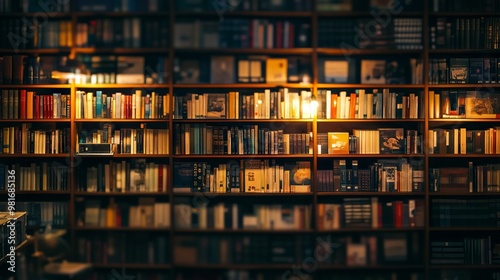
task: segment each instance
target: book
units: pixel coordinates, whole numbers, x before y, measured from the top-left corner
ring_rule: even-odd
[[[286,58],[283,59],[279,58],[269,58],[267,59],[266,60],[266,82],[269,83],[277,83],[281,82],[286,83],[287,81],[287,76],[288,62]]]
[[[386,62],[383,60],[361,60],[361,84],[385,84],[386,80],[385,76]]]
[[[235,68],[234,66],[235,60],[234,56],[211,56],[211,69],[210,73],[211,77],[210,79],[211,83],[235,83]]]
[[[206,107],[207,112],[206,113],[206,118],[226,118],[226,94],[207,94],[207,99],[206,97],[207,102]]]
[[[328,154],[349,154],[349,133],[347,132],[328,132]]]
[[[380,140],[379,138],[380,148],[380,154],[400,154],[404,153],[405,149],[404,140],[404,128],[379,128],[379,134]]]
[[[467,91],[465,101],[466,114],[466,118],[500,118],[500,95],[496,94],[491,94],[486,92],[472,91]]]

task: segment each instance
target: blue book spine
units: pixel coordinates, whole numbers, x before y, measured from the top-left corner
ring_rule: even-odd
[[[96,117],[98,118],[102,118],[102,91],[96,91]]]

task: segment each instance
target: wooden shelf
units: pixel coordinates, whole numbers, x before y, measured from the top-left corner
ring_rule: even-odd
[[[370,17],[374,17],[373,16],[370,11],[318,11],[316,13],[318,17]],[[401,13],[398,13],[397,16],[412,17],[422,17],[423,15],[423,11],[421,12],[415,12],[401,11]],[[322,20],[321,18],[319,19]]]
[[[202,160],[211,159],[250,159],[248,158],[257,159],[255,158],[264,159],[312,159],[314,155],[310,154],[241,154],[237,155],[233,154],[227,154],[221,155],[217,154],[209,155],[196,155],[174,155],[173,158],[176,159],[198,159]]]
[[[424,269],[424,265],[411,265],[399,264],[395,264],[393,265],[372,265],[358,266],[336,265],[320,265],[319,268],[321,270],[385,270],[389,271],[396,270],[407,270],[411,271],[422,270]]]
[[[14,85],[0,84],[0,88],[13,89],[70,89],[72,85],[68,84],[30,84]]]
[[[173,119],[173,123],[201,123],[199,122],[206,123],[225,123],[223,124],[232,123],[278,123],[282,124],[299,123],[310,123],[314,121],[311,119]]]
[[[278,18],[283,17],[290,18],[288,17],[299,18],[305,18],[313,16],[313,12],[307,11],[231,11],[220,15],[214,11],[198,12],[189,12],[179,11],[174,14],[176,17],[184,19],[187,17],[212,17],[223,18],[246,17],[253,17]]]
[[[268,234],[272,235],[277,234],[303,234],[314,233],[314,231],[310,229],[293,230],[274,230],[252,229],[173,229],[174,234],[232,234]]]
[[[430,153],[429,158],[496,158],[500,157],[500,155],[498,154],[454,154],[431,154]]]
[[[175,269],[186,269],[207,270],[284,270],[291,269],[295,266],[299,267],[302,264],[289,263],[291,264],[173,264]]]
[[[68,123],[68,124],[72,121],[69,119],[22,119],[6,120],[2,120],[4,119],[0,120],[0,123]]]
[[[423,227],[403,227],[399,228],[344,228],[325,230],[316,230],[320,233],[355,233],[374,232],[408,232],[419,231],[423,231],[426,229]]]
[[[492,232],[490,233],[496,232],[500,232],[500,228],[498,227],[479,227],[471,226],[469,227],[429,227],[429,231],[438,232]]]
[[[167,232],[171,230],[169,228],[147,227],[76,227],[75,230],[78,231],[84,232],[91,231],[96,231],[113,232],[117,231],[122,232],[134,232],[138,231],[151,232]]]
[[[15,193],[16,196],[37,196],[41,195],[43,196],[47,195],[54,196],[68,196],[72,193],[70,191],[44,190],[28,191],[24,191],[16,190]],[[9,194],[5,191],[0,191],[0,196],[5,196]]]
[[[355,55],[353,56],[368,55],[421,55],[425,52],[423,49],[419,50],[402,50],[392,49],[394,50],[388,49],[360,49],[362,48],[354,49],[349,49],[327,48],[319,47],[316,52],[320,55],[327,55],[346,56],[350,56]],[[378,85],[379,87],[384,85]]]
[[[83,18],[86,17],[96,18],[109,17],[167,17],[171,14],[170,13],[166,11],[156,11],[152,12],[74,12],[73,14],[77,17]]]
[[[365,192],[361,191],[357,192],[321,192],[317,191],[317,196],[342,196],[340,197],[347,196],[366,196],[370,197],[379,196],[396,196],[409,197],[413,197],[417,196],[419,197],[423,197],[425,196],[425,192]]]
[[[0,158],[66,158],[70,157],[70,154],[64,153],[66,154],[0,154]]]
[[[75,196],[99,196],[103,197],[112,196],[125,196],[125,197],[129,196],[133,197],[142,196],[167,196],[170,194],[167,192],[87,192],[77,191],[76,193],[75,191]]]
[[[400,124],[402,122],[413,122],[417,123],[421,122],[425,122],[425,119],[418,118],[416,119],[319,119],[317,120],[318,124],[323,123],[396,123]]]
[[[449,122],[453,123],[457,122],[461,123],[468,122],[473,122],[496,123],[496,124],[500,123],[500,119],[486,118],[479,119],[477,118],[472,119],[462,118],[446,118],[444,119],[429,119],[429,123],[444,123]]]
[[[326,88],[345,89],[419,89],[423,90],[425,85],[421,84],[350,84],[340,83],[336,84],[330,83],[318,83],[317,87],[320,89]]]
[[[98,269],[105,269],[122,268],[131,269],[138,270],[136,269],[145,270],[168,270],[172,269],[172,265],[168,264],[150,264],[144,263],[140,264],[136,263],[105,263],[107,264],[101,263],[93,263],[91,268]]]
[[[117,123],[167,123],[170,121],[167,119],[115,119],[101,118],[97,118],[95,119],[75,119],[74,123],[106,123],[110,122]]]
[[[500,50],[488,49],[429,49],[429,54],[441,54],[445,55],[458,54],[462,55],[465,54],[480,54],[484,55],[493,54],[500,54]],[[483,17],[484,15],[480,16]]]
[[[188,48],[184,49],[175,49],[175,54],[258,54],[263,55],[267,54],[269,55],[273,54],[278,55],[310,55],[314,52],[312,48],[250,48],[233,48],[229,49],[225,48]]]
[[[430,192],[429,195],[431,197],[469,197],[467,196],[474,197],[484,197],[482,196],[493,197],[500,196],[500,192],[475,192],[467,193],[447,192]]]
[[[168,54],[170,48],[105,48],[85,47],[79,47],[73,49],[75,53],[82,54],[138,54],[143,55],[146,53]]]
[[[48,48],[44,49],[21,49],[17,50],[13,49],[0,49],[0,54],[12,55],[19,54],[34,54],[53,55],[68,54],[72,51],[71,50],[70,48]]]
[[[88,158],[169,158],[169,154],[123,154],[103,155],[84,155],[76,154],[75,157]]]
[[[444,88],[444,89],[449,88],[466,89],[470,89],[489,88],[500,88],[500,84],[489,84],[485,83],[487,84],[429,84],[429,89],[435,89],[435,88],[439,89]]]
[[[230,193],[222,193],[200,192],[195,192],[197,193],[189,192],[173,192],[174,197],[179,196],[177,197],[206,196],[207,198],[224,197],[293,197],[312,197],[314,193],[259,193],[255,192],[255,193],[250,192]]]
[[[0,18],[15,18],[17,17],[22,18],[22,17],[31,19],[35,17],[42,17],[42,15],[47,15],[51,17],[49,18],[55,18],[59,19],[64,18],[71,18],[72,14],[71,13],[59,12],[52,12],[51,10],[49,15],[45,12],[43,11],[42,11],[34,13],[34,12],[23,13],[17,12],[4,12],[0,13]]]
[[[174,89],[206,89],[210,88],[210,89],[214,88],[229,89],[239,90],[244,89],[263,89],[284,88],[298,88],[309,89],[313,87],[313,85],[309,83],[249,83],[225,84],[207,84],[203,83],[195,84],[179,84],[173,84]]]
[[[422,154],[317,154],[318,158],[423,158],[426,157]]]
[[[83,89],[136,89],[134,90],[143,89],[168,89],[170,85],[166,84],[75,84],[76,88]]]
[[[482,265],[459,264],[455,265],[429,265],[429,268],[435,270],[439,269],[440,270],[469,270],[471,269],[476,270],[500,270],[500,265],[490,265],[486,264]]]

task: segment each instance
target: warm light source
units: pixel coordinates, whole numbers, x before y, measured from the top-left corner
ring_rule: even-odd
[[[313,96],[311,97],[310,106],[310,112],[312,117],[316,116],[317,115],[318,101],[317,101],[315,96]]]

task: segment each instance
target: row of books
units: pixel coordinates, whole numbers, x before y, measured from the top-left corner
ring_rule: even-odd
[[[393,92],[389,89],[382,89],[382,93],[377,89],[373,89],[371,92],[364,89],[357,89],[352,92],[342,91],[336,93],[331,90],[324,90],[318,90],[318,106],[317,110],[318,118],[323,119],[415,119],[424,117],[421,115],[423,102],[422,95],[418,93],[398,92]]]
[[[40,92],[39,93],[29,90],[1,89],[1,113],[2,119],[51,119],[70,118],[70,109],[71,99],[69,94],[65,94],[57,93],[47,94]]]
[[[45,22],[41,22],[37,20],[31,21],[24,19],[8,18],[0,19],[0,39],[0,48],[17,50],[39,48],[61,48],[72,47],[72,23],[68,20],[48,20]],[[26,34],[33,34],[33,36],[26,36]]]
[[[98,163],[94,166],[80,167],[77,173],[77,190],[83,192],[167,192],[167,165],[162,163],[148,162],[144,159],[134,159],[130,161],[111,161],[108,163]]]
[[[76,148],[77,153],[84,152],[86,151],[80,148],[80,144],[87,143],[93,143],[97,144],[104,143],[108,143],[112,145],[112,152],[119,154],[169,154],[169,129],[154,129],[148,128],[143,124],[141,124],[141,128],[136,129],[126,128],[112,130],[112,125],[104,124],[103,129],[93,130],[94,131],[81,130],[77,132],[78,142]]]
[[[500,6],[497,1],[487,0],[480,0],[472,2],[465,0],[432,0],[431,5],[433,12],[447,12],[445,11],[453,12],[451,11],[458,12],[487,12],[500,11]]]
[[[297,22],[285,20],[253,19],[244,19],[228,18],[223,21],[209,21],[205,20],[185,21],[176,21],[174,28],[174,46],[177,48],[257,48],[297,48],[310,46],[310,24],[305,22]]]
[[[154,12],[166,10],[168,5],[162,1],[154,0],[132,0],[114,1],[110,1],[88,0],[89,1],[78,0],[76,7],[77,11],[88,12],[136,12],[145,11]]]
[[[453,238],[442,238],[439,240],[431,241],[431,256],[430,263],[443,265],[444,264],[461,265],[468,264],[479,264],[483,265],[500,264],[500,253],[497,248],[500,244],[495,236],[488,235],[488,236],[479,237]]]
[[[224,229],[249,229],[276,230],[311,229],[311,209],[310,205],[258,205],[254,204],[246,205],[236,204],[226,205],[222,203],[206,206],[198,207],[194,207],[187,203],[180,202],[174,206],[175,228]]]
[[[133,276],[135,280],[168,280],[169,278],[170,273],[166,272],[152,272],[142,271],[138,271],[133,273]],[[95,272],[88,276],[88,280],[107,280],[109,279],[109,275],[96,272]],[[114,276],[120,277],[121,273],[116,270],[112,272]]]
[[[141,48],[169,48],[168,41],[169,36],[168,31],[168,20],[157,18],[152,19],[148,18],[133,17],[131,18],[108,19],[104,18],[90,19],[84,22],[78,22],[76,28],[75,43],[76,47],[104,47]]]
[[[344,198],[342,203],[326,204],[322,203],[318,205],[318,228],[321,230],[333,230],[343,228],[390,228],[413,227],[424,227],[424,201],[411,199],[407,201],[399,201],[379,202],[377,197],[370,198]]]
[[[498,100],[500,96],[500,92],[480,90],[445,90],[439,91],[429,90],[429,118],[481,118],[500,118],[500,104]]]
[[[492,128],[484,130],[479,130],[463,128],[455,128],[451,129],[439,128],[429,130],[428,149],[429,154],[500,154],[500,127]]]
[[[258,125],[230,126],[214,126],[202,124],[175,124],[174,147],[175,154],[271,154],[312,154],[312,133],[286,133],[282,130],[274,130],[267,128],[263,128]]]
[[[98,118],[121,119],[160,119],[168,117],[169,107],[169,98],[168,94],[158,94],[154,92],[144,94],[143,90],[135,90],[135,93],[129,94],[118,92],[110,94],[104,93],[100,90],[95,91],[95,97],[93,92],[87,92],[79,90],[76,93],[76,101],[75,119],[93,119]]]
[[[69,72],[67,66],[68,58],[65,56],[41,56],[9,55],[0,56],[0,84],[5,85],[9,85],[13,84],[17,85],[22,84],[55,84],[68,83],[68,79],[61,75],[61,72]]]
[[[433,199],[431,202],[431,225],[437,227],[490,227],[494,228],[500,226],[500,216],[497,214],[500,209],[500,200],[491,198],[481,199],[456,199],[448,198],[446,199]]]
[[[132,205],[127,202],[116,202],[112,197],[107,206],[103,206],[99,200],[89,200],[85,201],[85,207],[82,211],[78,223],[78,227],[106,227],[110,228],[123,227],[145,227],[166,228],[170,228],[170,203],[166,202],[155,202],[154,198],[139,197],[137,205]]]
[[[10,261],[10,256],[14,256],[15,261],[16,251],[11,248],[15,248],[27,239],[26,231],[27,217],[26,212],[18,212],[4,211],[4,209],[1,209],[0,214],[0,256],[3,258],[9,255],[9,258],[5,259]]]
[[[359,168],[357,160],[352,160],[351,168],[347,168],[347,160],[334,160],[332,170],[318,170],[318,177],[317,188],[318,192],[360,192],[364,191],[375,192],[419,192],[424,191],[424,177],[423,170],[416,166],[413,166],[404,159],[392,160],[384,160],[380,159],[367,169]]]
[[[402,1],[397,3],[389,1],[371,0],[359,0],[355,1],[351,0],[317,0],[316,5],[316,10],[322,12],[322,11],[326,12],[330,11],[337,12],[364,11],[372,11],[376,14],[373,16],[378,16],[379,12],[381,14],[388,12],[394,13],[400,9],[407,11],[422,11],[423,5],[421,2],[413,1]]]
[[[432,49],[490,49],[495,50],[499,49],[498,40],[498,31],[500,27],[500,19],[493,17],[461,18],[448,18],[440,17],[436,19],[435,25],[430,25],[430,43]]]
[[[490,58],[487,57],[483,58],[431,58],[429,62],[429,84],[465,84],[498,83],[500,80],[500,61],[495,58]]]
[[[32,0],[0,0],[0,13],[6,13],[10,12],[17,13],[40,12],[52,13],[55,12],[70,12],[70,1],[61,1],[42,3],[38,3],[38,1]]]
[[[7,187],[8,170],[14,170],[16,178],[16,190],[21,191],[66,191],[70,189],[70,167],[55,161],[50,163],[49,162],[33,163],[26,165],[17,164],[7,165],[3,163],[0,163],[0,190],[5,191]]]
[[[231,119],[308,119],[314,117],[314,111],[311,105],[312,96],[311,91],[301,90],[302,91],[285,88],[277,90],[266,89],[262,92],[255,92],[252,94],[245,94],[234,91],[232,91],[227,94],[218,94],[212,93],[208,94],[189,94],[181,96],[174,96],[174,119],[203,119],[208,118]]]
[[[405,130],[402,128],[379,128],[374,130],[368,130],[354,129],[351,135],[347,132],[322,132],[318,133],[318,143],[321,154],[422,154],[423,150],[422,148],[423,142],[422,136],[415,130]]]
[[[173,192],[212,192],[219,193],[242,192],[270,192],[274,193],[278,192],[282,193],[299,192],[311,192],[311,170],[309,161],[301,161],[286,163],[282,165],[273,160],[267,160],[247,159],[249,160],[234,161],[218,164],[211,164],[204,162],[175,162],[173,168],[173,175],[174,179],[173,186]]]
[[[202,57],[195,60],[191,58],[180,57],[176,57],[174,61],[174,79],[176,83],[182,84],[186,83],[190,84],[201,83],[267,83],[296,83],[300,82],[309,83],[311,82],[310,76],[311,70],[309,58],[299,57],[280,58],[263,56],[219,56]]]
[[[230,237],[222,235],[204,235],[202,236],[176,236],[174,242],[173,255],[175,264],[184,265],[219,264],[291,264],[302,262],[305,258],[313,256],[313,239],[309,236],[274,235],[234,236]]]
[[[0,131],[0,141],[3,145],[2,154],[54,154],[69,153],[70,145],[70,128],[56,129],[32,129],[30,123],[24,124],[20,127],[3,127]]]
[[[129,234],[121,232],[111,232],[106,234],[99,233],[97,234],[89,234],[77,237],[76,242],[78,250],[77,257],[78,261],[88,263],[113,264],[164,264],[169,263],[169,241],[166,235],[157,235],[141,233],[139,234],[135,233]]]
[[[344,60],[322,57],[319,58],[318,65],[318,82],[323,83],[351,83],[374,84],[423,84],[423,64],[422,59],[415,58],[403,59],[395,59],[379,60],[358,58],[350,56],[348,60]],[[346,50],[346,55],[356,54],[356,50]]]
[[[242,0],[233,2],[229,1],[213,2],[215,3],[208,2],[201,0],[193,0],[188,2],[180,0],[176,0],[176,11],[187,11],[194,12],[211,11],[215,10],[223,18],[224,13],[229,13],[235,11],[296,11],[311,10],[311,0],[299,1],[284,1],[282,0],[269,2],[265,0]]]
[[[43,227],[49,225],[53,227],[62,227],[68,225],[68,202],[24,202],[16,201],[16,211],[21,212],[27,212],[27,220],[26,225],[29,227]],[[7,210],[7,202],[0,202],[0,209]]]
[[[473,162],[469,162],[468,167],[451,167],[431,168],[429,171],[429,183],[430,191],[439,192],[452,192],[456,193],[479,192],[496,192],[500,191],[500,166],[497,164],[475,165]]]
[[[399,17],[386,22],[377,21],[372,18],[353,18],[331,19],[321,19],[318,23],[318,46],[328,48],[340,48],[345,50],[354,49],[423,49],[423,38],[422,40],[423,24],[421,18],[411,18]],[[376,32],[371,31],[374,28]]]
[[[79,67],[75,69],[73,75],[69,76],[68,83],[74,80],[76,84],[163,84],[167,83],[169,74],[168,69],[168,57],[160,55],[156,56],[126,56],[106,55],[83,54],[75,56]]]

